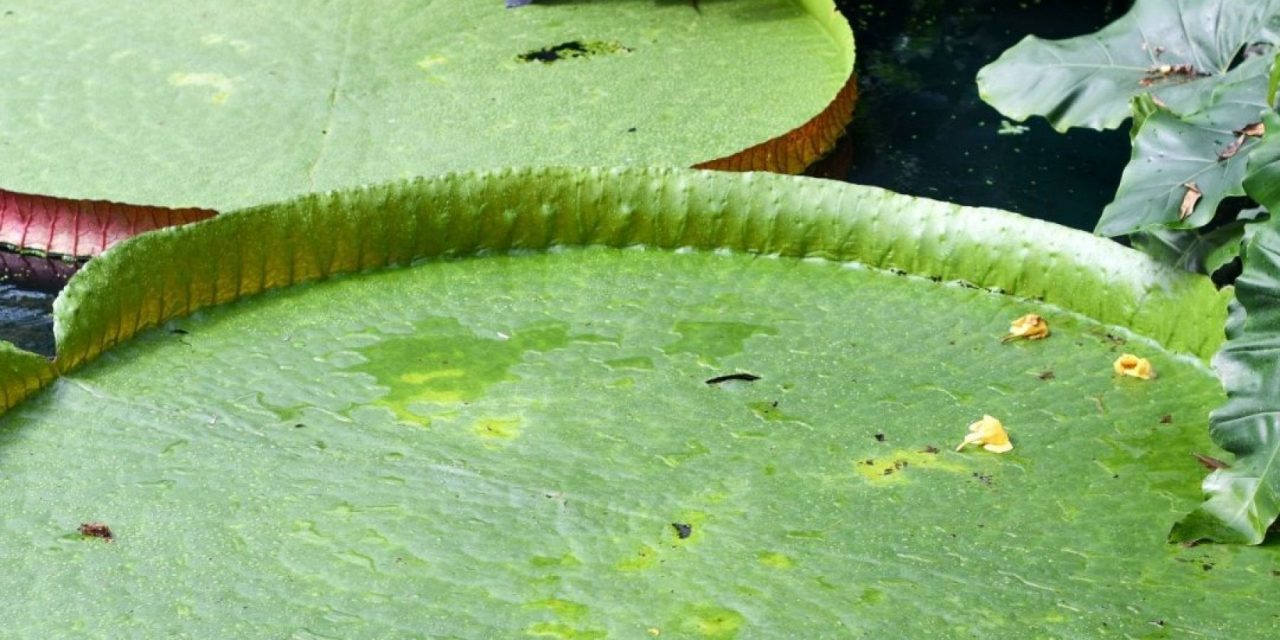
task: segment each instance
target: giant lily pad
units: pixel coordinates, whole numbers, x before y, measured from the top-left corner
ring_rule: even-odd
[[[6,628],[41,637],[76,628],[90,635],[556,637],[766,637],[1143,634],[1151,631],[1264,638],[1275,622],[1259,601],[1276,588],[1274,547],[1171,547],[1167,527],[1197,499],[1195,451],[1209,453],[1204,420],[1223,393],[1202,360],[1220,344],[1225,300],[1208,281],[1083,233],[997,211],[965,208],[871,189],[781,176],[636,169],[612,171],[578,169],[460,175],[297,200],[140,236],[91,261],[57,303],[60,380],[0,418],[1,587]],[[1003,418],[1015,441],[1008,455],[950,450],[984,412]],[[1048,317],[1054,333],[1043,341],[1003,344],[1009,320],[1028,311]],[[1153,381],[1114,378],[1110,364],[1122,348],[1150,356],[1160,375]]]
[[[851,31],[830,0],[740,0],[700,4],[648,0],[547,2],[508,12],[500,1],[274,3],[205,1],[179,4],[46,2],[9,5],[0,17],[0,112],[8,114],[0,123],[0,186],[17,192],[224,211],[299,194],[458,169],[538,164],[707,166],[797,172],[831,146],[852,113],[854,52]]]

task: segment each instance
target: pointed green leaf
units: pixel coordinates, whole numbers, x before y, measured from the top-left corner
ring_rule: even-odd
[[[1244,186],[1249,196],[1270,211],[1275,212],[1280,211],[1280,114],[1273,111],[1264,114],[1263,122],[1267,132],[1249,159],[1248,174],[1244,181]]]
[[[1280,378],[1280,323],[1276,312],[1280,305],[1280,231],[1274,221],[1255,225],[1256,230],[1245,251],[1243,273],[1236,279],[1236,294],[1240,304],[1229,330],[1229,340],[1213,360],[1228,394],[1228,402],[1210,415],[1213,440],[1236,456],[1230,467],[1214,471],[1204,480],[1203,489],[1209,500],[1175,526],[1170,537],[1176,541],[1213,540],[1223,542],[1258,544],[1264,540],[1267,529],[1280,513],[1280,410],[1277,382]]]
[[[1280,1],[1276,0],[1137,0],[1129,12],[1097,33],[1051,42],[1030,35],[978,73],[980,96],[1006,116],[1020,121],[1035,115],[1045,116],[1058,131],[1078,126],[1105,130],[1119,126],[1130,114],[1129,105],[1133,97],[1147,92],[1174,102],[1177,94],[1204,92],[1228,72],[1230,64],[1245,45],[1273,37],[1273,29],[1280,24]]]

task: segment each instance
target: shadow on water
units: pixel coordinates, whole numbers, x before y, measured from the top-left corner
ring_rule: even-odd
[[[1029,33],[1055,39],[1092,32],[1123,14],[1130,0],[836,0],[856,32],[860,99],[850,132],[831,155],[810,170],[809,175],[888,188],[895,191],[972,205],[1002,208],[1088,230],[1110,200],[1130,151],[1126,131],[1099,132],[1075,130],[1065,135],[1054,132],[1042,119],[1024,122],[1025,130],[1004,126],[998,113],[979,99],[974,79],[978,69]],[[0,338],[37,353],[53,355],[51,307],[59,284],[70,272],[57,271],[52,280],[20,265],[0,278]],[[689,0],[657,0],[657,4],[685,4]]]

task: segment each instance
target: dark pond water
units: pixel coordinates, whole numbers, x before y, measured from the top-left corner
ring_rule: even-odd
[[[978,70],[1029,33],[1048,38],[1065,38],[1094,31],[1122,15],[1132,3],[1126,0],[881,0],[873,2],[837,0],[856,32],[860,97],[850,137],[812,174],[970,205],[997,207],[1091,231],[1103,207],[1110,201],[1129,155],[1127,132],[1076,130],[1060,135],[1040,118],[1015,126],[979,99],[975,79]]]
[[[830,156],[810,170],[810,175],[884,187],[892,190],[965,204],[1004,208],[1083,229],[1091,229],[1104,205],[1109,202],[1128,156],[1128,137],[1124,131],[1055,133],[1042,119],[1025,123],[1025,129],[1003,124],[1000,115],[979,100],[974,79],[978,69],[1029,33],[1058,39],[1093,31],[1120,16],[1132,2],[1126,0],[836,0],[854,27],[857,41],[860,98],[851,132]],[[0,282],[0,339],[52,356],[51,305],[57,289],[56,280],[33,278],[25,267]]]

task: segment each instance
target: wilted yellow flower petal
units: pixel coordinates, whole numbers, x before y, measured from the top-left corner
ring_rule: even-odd
[[[1037,314],[1026,314],[1014,320],[1011,324],[1010,331],[1002,339],[1002,343],[1017,339],[1038,340],[1046,337],[1050,334],[1047,322]]]
[[[971,444],[981,444],[984,449],[996,453],[1002,453],[1012,450],[1013,446],[1001,422],[997,419],[989,415],[984,415],[982,420],[973,423],[968,427],[970,433],[965,436],[964,441],[955,449],[959,451]]]
[[[1124,353],[1113,363],[1113,367],[1116,374],[1134,377],[1146,380],[1155,377],[1155,373],[1149,360],[1137,356],[1133,354]]]

